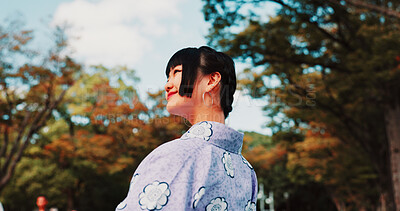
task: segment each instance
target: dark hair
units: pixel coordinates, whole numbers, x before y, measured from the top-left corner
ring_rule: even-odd
[[[171,69],[179,65],[182,65],[182,77],[179,91],[179,95],[191,98],[192,96],[194,85],[199,69],[205,76],[214,72],[218,72],[221,74],[220,104],[226,118],[232,110],[233,96],[236,89],[236,79],[234,63],[231,57],[223,53],[206,46],[203,46],[199,48],[184,48],[175,53],[170,59],[166,68],[166,76],[169,77],[169,73]]]

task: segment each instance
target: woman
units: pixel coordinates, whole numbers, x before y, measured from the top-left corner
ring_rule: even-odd
[[[168,63],[166,70],[168,80],[165,86],[168,112],[184,117],[193,125],[182,137],[164,144],[152,151],[139,165],[132,178],[128,195],[118,206],[115,210],[222,210],[256,210],[257,181],[254,170],[241,154],[243,139],[243,133],[238,132],[223,123],[232,109],[233,95],[236,89],[236,78],[233,60],[228,56],[209,47],[201,47],[199,48],[185,48],[175,53]]]

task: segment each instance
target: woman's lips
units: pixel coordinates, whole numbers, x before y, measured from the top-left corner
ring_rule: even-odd
[[[170,92],[169,94],[168,92],[167,100],[173,95],[177,93],[178,92]]]

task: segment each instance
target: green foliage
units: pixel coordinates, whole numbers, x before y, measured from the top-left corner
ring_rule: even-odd
[[[33,210],[36,206],[36,198],[39,196],[45,196],[49,202],[48,207],[65,207],[67,202],[63,190],[74,185],[76,183],[76,179],[71,171],[59,169],[56,164],[48,160],[29,157],[24,157],[19,164],[16,170],[14,179],[10,183],[4,190],[1,198],[6,210]],[[33,151],[35,147],[34,146],[27,150],[29,151]]]

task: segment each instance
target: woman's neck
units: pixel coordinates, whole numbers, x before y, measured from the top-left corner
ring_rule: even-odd
[[[190,115],[189,118],[187,118],[192,125],[193,125],[199,122],[206,121],[211,121],[218,122],[224,124],[225,124],[225,118],[224,114],[222,110],[217,108],[213,106],[214,107],[203,107],[199,108]]]

